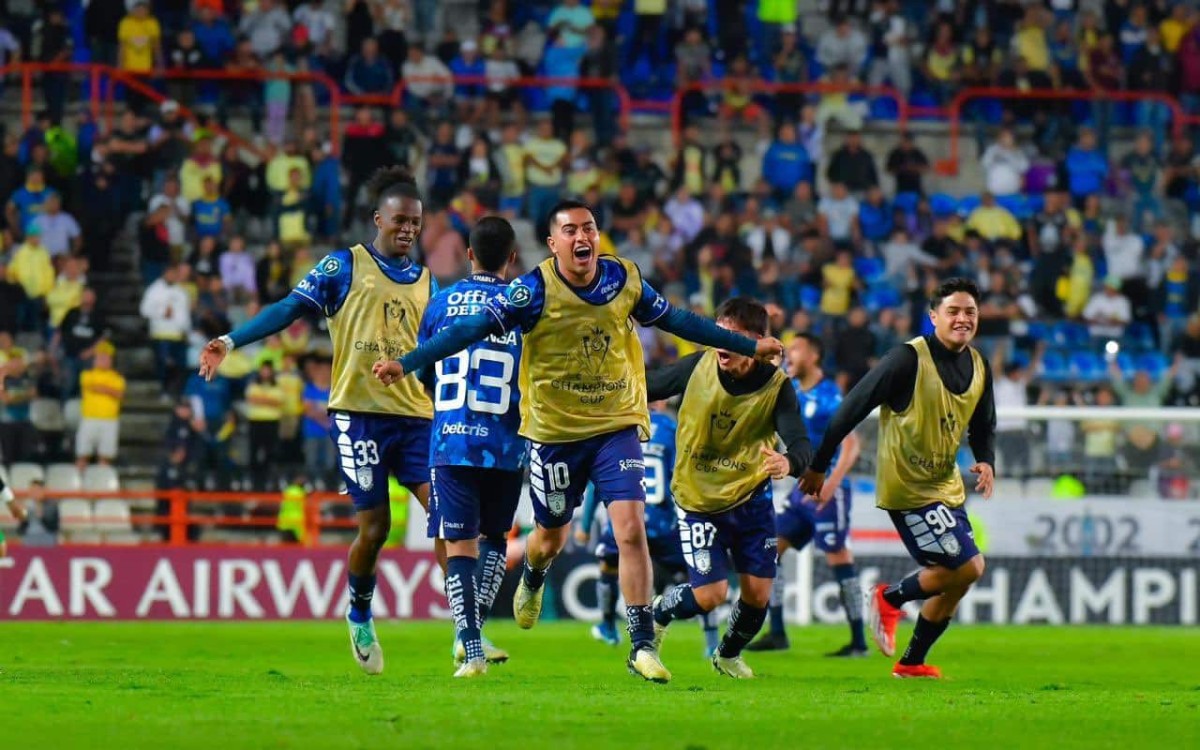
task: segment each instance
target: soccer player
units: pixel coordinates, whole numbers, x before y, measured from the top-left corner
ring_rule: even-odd
[[[979,290],[971,280],[958,278],[943,282],[932,294],[929,305],[934,332],[894,348],[848,394],[828,426],[811,465],[800,482],[802,492],[820,497],[831,460],[844,439],[875,407],[881,407],[877,479],[877,505],[886,510],[910,554],[923,568],[894,584],[878,584],[868,602],[868,622],[873,638],[886,656],[895,654],[895,631],[904,602],[925,599],[907,650],[893,669],[893,676],[940,678],[940,669],[925,663],[927,653],[948,626],[960,600],[984,572],[984,560],[977,547],[964,505],[966,494],[956,457],[965,430],[976,462],[969,470],[978,477],[974,488],[987,499],[993,493],[995,412],[990,367],[970,344],[977,330]]]
[[[686,576],[687,569],[680,541],[676,511],[670,492],[675,459],[676,421],[665,409],[665,401],[655,401],[650,404],[650,438],[643,446],[645,470],[644,485],[646,493],[645,523],[650,559],[675,576]],[[620,637],[616,627],[616,608],[618,593],[619,549],[614,536],[611,522],[607,521],[595,551],[599,564],[599,576],[597,580],[597,599],[603,620],[590,631],[595,639],[613,646],[620,645]],[[587,543],[595,510],[598,506],[593,488],[589,485],[582,512],[576,539],[581,544]],[[704,617],[701,623],[706,643],[706,654],[711,656],[717,646],[717,631],[713,617]]]
[[[529,537],[523,574],[514,599],[515,618],[522,628],[532,628],[540,615],[546,570],[567,543],[570,520],[590,480],[607,506],[619,550],[620,577],[632,646],[627,665],[631,672],[655,683],[671,679],[656,651],[650,605],[651,570],[644,525],[643,457],[640,442],[649,436],[643,353],[633,322],[654,326],[698,343],[717,346],[747,356],[768,357],[782,352],[777,339],[756,340],[724,330],[688,311],[675,308],[643,280],[636,265],[624,259],[598,256],[599,231],[590,208],[577,201],[562,201],[550,212],[548,246],[552,255],[485,305],[485,312],[460,319],[399,360],[380,360],[373,369],[385,385],[453,354],[476,341],[519,328],[525,333],[520,368],[522,434],[531,441],[531,477],[536,527]]]
[[[398,380],[394,387],[385,387],[369,374],[370,364],[380,356],[395,356],[416,346],[419,323],[437,287],[432,275],[409,257],[422,227],[423,204],[413,177],[399,166],[379,169],[367,184],[375,203],[374,220],[377,231],[373,241],[333,252],[320,260],[284,299],[268,307],[234,331],[209,342],[201,354],[200,375],[211,378],[228,352],[282,330],[309,311],[325,315],[334,347],[333,378],[328,408],[342,476],[357,512],[358,532],[350,550],[348,564],[350,604],[347,614],[353,656],[368,675],[383,672],[383,655],[374,627],[371,604],[375,587],[377,558],[389,534],[391,523],[387,476],[391,474],[428,508],[431,402],[416,374]]]
[[[430,537],[445,540],[447,555],[446,591],[456,625],[455,658],[460,664],[455,677],[473,677],[485,674],[488,662],[505,662],[509,655],[485,642],[480,631],[501,585],[506,568],[507,534],[511,529],[522,490],[524,470],[528,463],[528,442],[518,435],[520,395],[516,380],[522,345],[518,331],[487,337],[455,355],[437,362],[434,374],[434,416],[429,464],[432,484],[429,518]],[[484,216],[471,231],[468,252],[473,274],[434,296],[420,324],[419,341],[428,340],[441,328],[460,318],[481,312],[486,301],[503,290],[509,264],[515,262],[516,242],[513,227],[502,217]]]
[[[832,657],[859,657],[867,654],[862,615],[862,594],[852,553],[847,547],[851,501],[851,488],[847,475],[859,456],[861,444],[852,431],[837,449],[832,469],[818,498],[807,498],[797,487],[788,498],[786,506],[775,517],[780,561],[788,549],[800,550],[811,541],[825,556],[839,585],[840,598],[852,633],[850,643],[826,655]],[[820,339],[808,333],[801,333],[789,345],[787,358],[788,368],[809,437],[814,444],[820,442],[830,420],[842,401],[841,391],[833,380],[826,378],[820,364],[824,354]],[[775,578],[772,593],[768,632],[746,648],[751,651],[783,650],[789,647],[783,616],[784,578],[780,575]]]
[[[774,513],[770,480],[800,475],[812,454],[793,388],[781,369],[720,348],[694,354],[647,375],[649,398],[656,399],[681,394],[676,459],[672,490],[679,513],[679,530],[691,583],[674,587],[654,601],[656,642],[660,642],[671,622],[712,611],[727,599],[730,561],[740,580],[740,599],[734,604],[728,628],[711,660],[717,672],[739,679],[755,676],[740,654],[764,623],[777,566]],[[768,311],[756,301],[741,297],[728,300],[717,309],[717,324],[735,333],[756,338],[767,335]],[[783,438],[787,452],[782,454],[775,450],[777,433]]]

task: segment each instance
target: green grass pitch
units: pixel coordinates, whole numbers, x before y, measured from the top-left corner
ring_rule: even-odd
[[[793,629],[791,652],[748,655],[760,678],[742,683],[717,675],[702,657],[699,629],[690,623],[675,624],[664,645],[663,658],[676,677],[667,687],[644,683],[625,673],[625,651],[591,641],[585,623],[544,623],[527,633],[508,622],[493,623],[487,633],[514,658],[471,683],[452,680],[447,623],[385,623],[379,629],[387,666],[383,676],[368,678],[353,664],[343,624],[329,623],[93,623],[0,625],[0,742],[4,748],[200,748],[212,750],[243,748],[523,748],[680,748],[1059,748],[1200,747],[1200,641],[1194,628],[952,627],[933,653],[949,678],[940,682],[895,680],[884,656],[843,662],[819,656],[844,642],[842,628]]]

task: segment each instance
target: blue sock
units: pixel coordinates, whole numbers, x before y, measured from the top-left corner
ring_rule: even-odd
[[[596,588],[598,605],[602,616],[602,621],[606,624],[611,625],[615,624],[619,582],[617,574],[601,571],[597,580]]]
[[[503,581],[506,570],[507,540],[503,538],[495,539],[480,537],[480,557],[476,571],[477,585],[478,617],[480,629],[487,619]]]
[[[918,619],[911,639],[899,663],[906,665],[919,665],[924,664],[928,652],[932,646],[945,631],[950,623],[950,619],[940,622],[927,621],[922,614]]]
[[[732,658],[737,657],[754,636],[759,632],[767,615],[766,608],[755,607],[739,599],[734,606],[727,631],[718,648],[718,654],[723,658]]]
[[[772,587],[769,608],[769,628],[771,634],[786,635],[785,627],[783,601],[784,597],[785,582],[782,575],[782,571],[778,571],[772,583]]]
[[[919,580],[920,569],[896,583],[889,586],[884,590],[883,597],[889,604],[898,608],[908,601],[928,598],[929,593],[922,590]]]
[[[862,608],[862,591],[857,575],[856,566],[852,563],[833,565],[833,573],[839,585],[839,592],[841,603],[846,613],[851,633],[851,645],[857,649],[866,649]]]
[[[665,626],[674,620],[691,618],[703,612],[696,600],[691,585],[681,584],[667,589],[664,593],[658,607],[653,611],[654,620],[660,625]]]
[[[649,647],[653,644],[654,634],[653,623],[655,622],[651,605],[626,606],[627,618],[627,627],[632,647],[632,651],[636,652],[640,649]]]
[[[527,557],[524,562],[522,577],[525,584],[530,589],[535,591],[540,588],[544,583],[548,568],[539,570],[531,567]]]
[[[350,609],[349,616],[350,620],[356,623],[364,623],[372,618],[371,603],[376,583],[376,576],[373,574],[360,576],[349,572],[348,579],[350,598]]]
[[[717,649],[719,640],[719,630],[714,612],[702,612],[700,618],[705,644],[706,654],[714,652]]]
[[[458,633],[458,639],[463,643],[468,661],[484,658],[478,619],[474,574],[477,560],[467,556],[454,556],[447,559],[446,593]]]

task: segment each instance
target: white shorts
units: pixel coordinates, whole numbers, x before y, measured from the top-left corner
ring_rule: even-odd
[[[89,458],[94,455],[104,459],[115,459],[118,448],[119,420],[83,418],[80,423],[76,437],[76,458]]]

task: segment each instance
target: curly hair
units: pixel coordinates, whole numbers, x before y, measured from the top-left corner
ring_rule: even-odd
[[[417,201],[423,201],[415,178],[407,168],[402,166],[381,167],[375,171],[369,179],[366,185],[371,200],[377,207],[392,197],[410,198]]]

